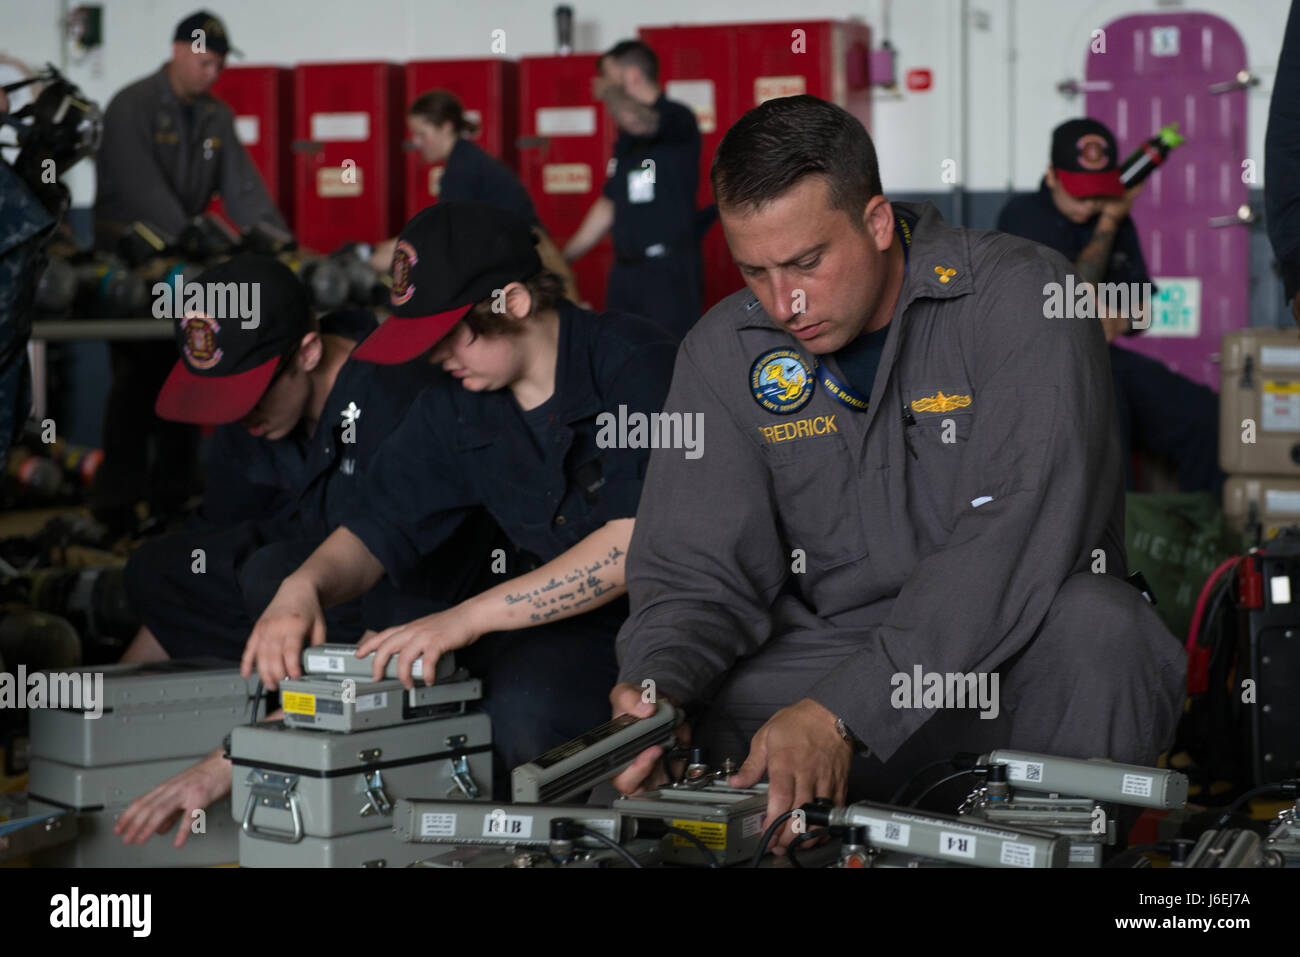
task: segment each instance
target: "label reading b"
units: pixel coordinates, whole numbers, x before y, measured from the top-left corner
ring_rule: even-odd
[[[484,816],[483,836],[506,836],[524,839],[531,838],[533,819],[531,815],[510,815],[503,813],[498,810]]]

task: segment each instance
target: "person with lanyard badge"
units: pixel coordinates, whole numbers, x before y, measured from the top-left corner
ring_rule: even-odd
[[[1051,161],[1037,193],[1012,196],[999,214],[996,229],[1044,244],[1071,260],[1079,284],[1105,282],[1137,286],[1151,282],[1130,208],[1146,183],[1126,188],[1119,177],[1117,144],[1109,128],[1094,119],[1080,118],[1059,125],[1052,134]],[[1144,318],[1140,309],[1130,309],[1130,314],[1098,316],[1108,343],[1127,489],[1137,487],[1131,449],[1145,449],[1170,458],[1176,470],[1180,492],[1206,491],[1218,498],[1225,478],[1217,463],[1219,402],[1213,390],[1170,369],[1162,362],[1116,344],[1116,338],[1137,336]],[[1109,300],[1098,295],[1099,312]]]
[[[891,203],[883,194],[873,143],[859,121],[835,105],[805,95],[769,100],[732,125],[718,148],[711,176],[728,244],[748,286],[715,306],[688,334],[679,350],[666,412],[699,411],[710,425],[708,454],[689,460],[660,449],[652,454],[627,567],[631,613],[618,638],[619,682],[610,693],[613,714],[647,715],[646,682],[690,716],[680,733],[716,761],[748,754],[728,783],[739,788],[769,780],[766,825],[815,798],[891,800],[933,762],[999,747],[1149,765],[1170,741],[1183,702],[1185,654],[1138,589],[1125,581],[1123,490],[1104,340],[1098,324],[1044,319],[1043,286],[1064,280],[1069,265],[1059,254],[1023,239],[947,226],[932,204]],[[662,747],[645,750],[613,783],[626,794],[666,782]],[[967,779],[934,796],[950,810],[971,787]],[[960,683],[971,697],[931,695],[936,674],[942,689]],[[787,824],[777,846],[794,839]]]
[[[123,231],[137,220],[173,238],[219,194],[228,217],[241,229],[264,223],[286,233],[290,231],[270,198],[254,164],[237,137],[231,108],[209,94],[233,49],[223,22],[205,10],[184,18],[174,29],[171,59],[152,74],[124,88],[113,97],[104,113],[102,142],[96,154],[95,247],[112,253]],[[158,419],[153,412],[154,398],[178,356],[172,342],[109,342],[112,383],[104,405],[103,459],[90,494],[92,513],[114,533],[130,533],[136,525],[134,506],[138,498],[147,497],[155,518],[179,513],[196,482],[198,433],[192,426]]]
[[[416,572],[419,558],[443,546],[450,530],[468,508],[485,507],[515,546],[515,555],[492,569],[499,583],[444,612],[410,621],[362,641],[357,656],[375,652],[376,676],[395,655],[401,680],[412,688],[411,662],[422,658],[426,683],[440,654],[455,649],[458,662],[484,681],[484,703],[493,723],[497,796],[508,793],[508,770],[604,721],[606,691],[616,672],[612,639],[626,616],[624,566],[648,456],[648,441],[610,427],[610,419],[632,422],[662,409],[675,345],[660,329],[639,317],[585,312],[561,297],[559,279],[543,269],[525,222],[484,203],[441,202],[415,215],[399,236],[393,265],[392,316],[355,352],[355,358],[381,363],[403,362],[433,346],[433,357],[460,384],[426,389],[372,462],[353,513],[283,584],[253,630],[241,666],[273,689],[287,675],[298,676],[301,648],[325,639],[324,608],[355,598],[387,576],[400,585]]]
[[[514,214],[531,226],[543,265],[564,280],[566,297],[576,302],[577,291],[573,273],[538,218],[531,198],[512,170],[503,163],[488,154],[470,138],[479,132],[478,122],[467,116],[460,100],[447,90],[432,90],[417,97],[408,108],[407,121],[412,144],[427,163],[445,163],[438,187],[439,202],[478,201],[490,203]],[[370,265],[385,274],[390,270],[397,239],[393,238],[378,244],[370,256]]]
[[[588,252],[611,228],[617,262],[609,275],[606,308],[647,316],[680,339],[700,317],[704,282],[695,205],[699,173],[700,135],[694,114],[687,106],[667,99],[658,85],[658,59],[649,47],[638,41],[623,41],[599,58],[593,96],[604,100],[620,130],[601,197],[595,201],[564,250],[564,258],[572,262]]]
[[[126,567],[126,594],[144,624],[121,661],[148,662],[190,657],[239,659],[254,623],[280,583],[332,531],[363,490],[363,479],[383,441],[397,428],[419,391],[446,378],[427,361],[417,360],[392,369],[354,360],[355,334],[375,328],[373,318],[343,312],[313,321],[304,287],[288,267],[272,258],[244,255],[208,269],[195,280],[259,289],[256,324],[247,329],[242,318],[191,314],[176,323],[181,355],[157,398],[157,412],[167,419],[215,426],[203,513],[208,523],[148,540],[133,552]],[[327,625],[331,640],[347,642],[425,613],[445,609],[473,592],[500,534],[485,512],[472,512],[404,590],[383,582],[363,598],[330,609]],[[187,840],[190,813],[229,793],[232,771],[219,748],[133,802],[116,824],[125,842],[143,842],[184,811],[175,846]]]

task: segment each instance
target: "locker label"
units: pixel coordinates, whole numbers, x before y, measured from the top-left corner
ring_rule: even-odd
[[[543,167],[543,192],[548,194],[581,193],[591,192],[592,186],[592,174],[590,165],[578,163],[568,164],[549,164]]]
[[[716,131],[715,87],[711,80],[700,79],[696,80],[676,80],[667,82],[665,89],[666,97],[690,107],[695,114],[700,133],[707,134]]]
[[[754,105],[757,106],[771,99],[799,95],[806,93],[806,84],[805,77],[801,75],[792,75],[788,76],[757,77],[754,84]]]
[[[1160,26],[1151,28],[1150,39],[1150,52],[1153,57],[1175,57],[1179,55],[1180,49],[1180,29],[1176,26]]]
[[[310,119],[310,139],[318,141],[331,141],[335,142],[350,141],[367,141],[370,137],[369,114],[365,112],[340,112],[336,113],[314,113]]]
[[[260,118],[255,115],[244,115],[234,117],[234,127],[237,140],[245,146],[257,145],[260,138]]]
[[[344,177],[344,168],[336,166],[325,166],[317,170],[317,196],[325,198],[355,197],[363,194],[363,172],[361,166],[347,168],[348,177]]]
[[[597,115],[595,106],[582,106],[580,107],[554,107],[537,109],[535,116],[536,133],[540,136],[590,136],[596,134],[597,124]]]

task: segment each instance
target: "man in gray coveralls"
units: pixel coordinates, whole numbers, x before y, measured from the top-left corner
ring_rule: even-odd
[[[262,222],[287,233],[287,225],[270,199],[253,161],[236,137],[232,110],[208,92],[218,79],[231,48],[223,22],[204,10],[183,19],[174,30],[171,59],[155,72],[116,93],[105,112],[102,145],[96,157],[97,189],[94,207],[96,248],[111,252],[122,230],[137,219],[175,238],[193,217],[204,212],[215,193],[220,195],[228,216],[242,229]],[[132,506],[145,490],[154,513],[176,512],[191,492],[197,433],[192,426],[158,420],[153,411],[154,400],[179,355],[170,337],[165,341],[109,342],[113,383],[105,404],[103,435],[104,458],[90,498],[94,514],[114,531],[128,532],[133,522]],[[149,439],[156,445],[151,469],[149,462]]]
[[[1125,582],[1123,486],[1104,333],[1097,321],[1044,318],[1044,296],[1071,266],[1055,251],[1008,235],[949,227],[931,204],[891,204],[882,193],[874,147],[856,118],[810,95],[771,100],[741,117],[718,148],[711,175],[729,245],[748,285],[713,308],[684,339],[665,412],[703,413],[707,453],[692,460],[673,448],[653,452],[629,553],[630,616],[619,635],[620,682],[610,694],[615,713],[649,714],[653,696],[695,708],[688,733],[715,759],[749,752],[732,785],[770,781],[768,820],[817,797],[883,799],[926,764],[963,752],[1001,747],[1150,764],[1170,740],[1182,703],[1183,651],[1138,590]],[[651,748],[614,782],[624,793],[660,783],[662,749]]]

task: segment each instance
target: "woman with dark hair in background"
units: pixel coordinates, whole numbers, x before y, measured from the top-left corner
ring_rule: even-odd
[[[407,116],[407,126],[416,149],[428,163],[446,163],[439,187],[439,199],[445,201],[475,200],[490,203],[513,213],[531,226],[539,255],[545,267],[563,279],[566,297],[575,302],[579,300],[573,273],[537,217],[533,204],[525,188],[511,169],[467,138],[479,133],[479,123],[466,115],[463,104],[455,95],[445,90],[438,89],[423,93],[410,104]],[[371,265],[380,272],[390,271],[396,238],[378,244],[370,259]]]

